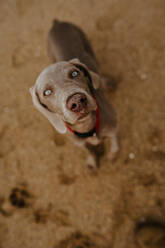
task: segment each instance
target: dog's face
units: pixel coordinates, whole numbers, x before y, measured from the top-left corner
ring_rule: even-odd
[[[87,67],[76,59],[66,62],[59,62],[48,67],[40,74],[37,80],[35,85],[30,89],[35,107],[46,116],[56,129],[61,133],[66,133],[66,128],[65,123],[74,124],[81,122],[92,112],[96,110],[97,107],[95,99],[93,96],[94,90],[99,87],[99,76],[93,72],[89,71]]]

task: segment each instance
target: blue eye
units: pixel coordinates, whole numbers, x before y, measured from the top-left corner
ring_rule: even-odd
[[[78,76],[78,72],[77,71],[73,71],[71,75],[73,76],[71,77],[77,77]]]
[[[45,96],[48,96],[52,94],[52,90],[48,89],[49,90],[45,90],[44,93]]]

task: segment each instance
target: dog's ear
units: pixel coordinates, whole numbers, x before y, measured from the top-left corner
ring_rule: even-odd
[[[79,61],[80,60],[76,58],[69,61],[69,62],[76,66],[78,68],[82,71],[83,71],[85,76],[89,78],[90,82],[91,82],[94,89],[98,89],[100,85],[101,81],[101,80],[100,76],[96,73],[88,69],[88,67],[84,64]]]
[[[66,133],[67,130],[65,124],[59,115],[59,114],[52,112],[48,109],[46,105],[42,104],[37,93],[36,92],[35,86],[33,86],[33,87],[29,89],[30,93],[31,93],[34,106],[48,119],[53,126],[59,133],[64,133],[62,134]]]

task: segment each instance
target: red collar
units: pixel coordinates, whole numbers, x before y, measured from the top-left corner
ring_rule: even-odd
[[[66,126],[68,130],[80,138],[87,138],[92,136],[98,132],[100,119],[100,115],[98,105],[97,103],[96,116],[96,122],[93,128],[88,132],[84,133],[80,133],[72,129],[69,125],[65,123]]]

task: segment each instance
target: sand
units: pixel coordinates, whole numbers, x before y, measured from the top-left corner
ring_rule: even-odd
[[[165,0],[106,0],[102,1],[90,0],[1,0],[0,5],[0,159],[0,248],[96,248],[165,248],[165,106]],[[54,18],[72,22],[82,27],[89,39],[99,61],[102,73],[110,77],[114,85],[107,95],[117,110],[121,149],[118,159],[113,163],[107,160],[106,152],[109,148],[109,144],[105,142],[105,154],[101,157],[99,170],[94,173],[89,172],[85,165],[86,154],[63,135],[58,134],[44,117],[33,107],[29,90],[44,67],[50,64],[46,50],[46,36]]]

